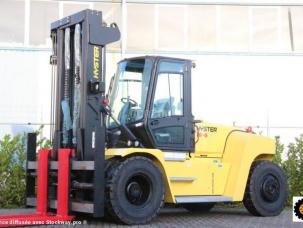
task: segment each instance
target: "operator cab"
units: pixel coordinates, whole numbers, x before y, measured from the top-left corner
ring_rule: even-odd
[[[141,146],[147,148],[156,148],[164,150],[192,151],[194,147],[193,122],[193,118],[191,110],[191,72],[192,62],[189,60],[164,57],[154,56],[140,57],[125,59],[118,63],[118,69],[109,91],[109,99],[112,118],[108,118],[107,125],[109,132],[111,132],[109,139],[111,147],[122,147],[129,146],[134,147],[126,134],[117,135],[112,132],[118,132],[122,125],[128,128],[140,143]]]

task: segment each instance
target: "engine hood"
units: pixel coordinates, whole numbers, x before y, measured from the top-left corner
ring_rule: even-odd
[[[236,131],[240,131],[246,134],[253,134],[251,133],[247,133],[245,129],[236,127],[206,122],[203,121],[203,122],[196,124],[195,133],[195,154],[196,156],[215,157],[221,157],[228,137],[232,132]]]

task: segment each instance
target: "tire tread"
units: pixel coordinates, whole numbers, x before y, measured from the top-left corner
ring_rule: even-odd
[[[120,208],[117,206],[114,192],[117,187],[116,186],[116,180],[121,170],[131,162],[136,161],[136,160],[142,162],[147,162],[153,165],[154,167],[154,163],[149,159],[145,157],[141,156],[134,156],[118,162],[114,163],[109,169],[107,173],[106,190],[106,207],[108,212],[112,218],[116,221],[126,224],[133,225],[144,224],[149,222],[157,216],[160,210],[164,204],[164,185],[163,188],[162,187],[163,191],[161,202],[155,213],[154,213],[148,217],[146,217],[144,221],[141,221],[138,223],[129,219],[120,212]]]
[[[256,204],[253,199],[256,199],[255,194],[257,194],[258,193],[253,190],[254,188],[254,181],[251,180],[254,178],[254,172],[263,166],[271,166],[273,165],[279,167],[279,169],[281,169],[279,166],[274,163],[270,161],[264,160],[259,160],[253,162],[249,173],[246,187],[244,195],[243,203],[245,207],[252,215],[257,216],[266,216],[264,213],[257,209]],[[285,200],[283,205],[283,209],[286,206],[287,200]],[[286,178],[283,172],[283,178]]]

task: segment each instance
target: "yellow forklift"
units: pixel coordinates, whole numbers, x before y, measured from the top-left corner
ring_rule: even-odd
[[[157,56],[146,56],[124,59],[118,63],[116,75],[111,80],[107,95],[105,89],[106,44],[120,40],[120,33],[116,24],[106,25],[102,20],[102,12],[91,10],[85,10],[55,22],[51,26],[51,36],[53,43],[53,53],[50,59],[54,72],[52,114],[54,124],[53,135],[53,148],[49,150],[40,150],[36,158],[36,136],[30,133],[28,137],[27,185],[27,205],[38,207],[35,215],[14,215],[0,217],[0,222],[9,225],[12,220],[34,225],[39,221],[55,220],[68,221],[74,219],[77,213],[87,213],[97,217],[109,216],[122,223],[131,225],[148,223],[154,218],[165,203],[180,205],[191,211],[208,211],[218,202],[243,202],[250,213],[256,216],[276,216],[284,209],[287,197],[287,180],[281,168],[272,162],[275,151],[275,142],[270,138],[256,134],[250,129],[244,129],[203,122],[194,118],[192,111],[191,71],[194,65],[191,60]]]

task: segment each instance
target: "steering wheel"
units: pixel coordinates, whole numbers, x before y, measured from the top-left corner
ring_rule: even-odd
[[[138,104],[135,100],[128,98],[123,97],[122,99],[121,97],[121,102],[125,104],[128,103],[132,104],[130,105],[134,107],[138,105]]]

